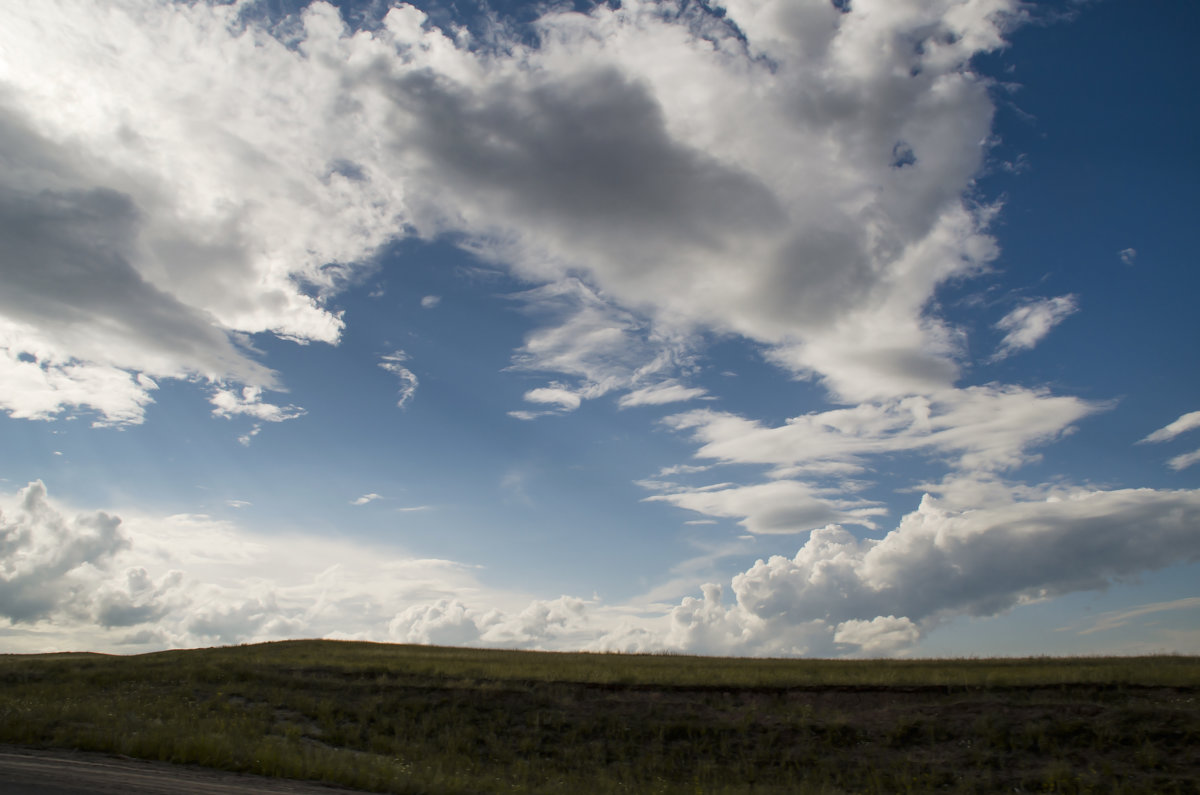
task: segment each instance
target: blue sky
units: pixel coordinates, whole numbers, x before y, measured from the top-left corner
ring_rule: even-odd
[[[135,651],[312,636],[529,648],[832,656],[1200,652],[1200,401],[1190,220],[1197,216],[1195,4],[989,0],[730,0],[726,3],[429,4],[55,0],[0,12],[0,287],[0,649]]]

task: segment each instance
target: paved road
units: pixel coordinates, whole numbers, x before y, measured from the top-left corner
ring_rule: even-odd
[[[0,792],[4,795],[177,795],[182,792],[200,795],[248,795],[252,793],[300,795],[362,795],[355,791],[316,784],[209,770],[203,768],[137,760],[103,754],[53,750],[39,750],[0,745]]]

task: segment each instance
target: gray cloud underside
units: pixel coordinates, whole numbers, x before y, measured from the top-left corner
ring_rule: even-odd
[[[229,376],[270,384],[274,380],[269,370],[247,359],[214,319],[155,286],[136,268],[145,215],[132,196],[74,171],[75,154],[37,135],[11,113],[0,106],[0,231],[7,242],[0,269],[5,288],[0,294],[0,315],[31,327],[65,353],[54,352],[63,358],[77,358],[160,375],[176,374],[180,361],[190,371],[213,377]],[[216,242],[194,255],[201,260],[218,261],[234,253]],[[41,354],[35,341],[25,353]]]
[[[734,170],[670,138],[660,108],[648,89],[610,66],[575,74],[542,76],[531,81],[492,83],[485,92],[470,91],[430,72],[407,73],[387,89],[408,123],[394,144],[402,156],[411,150],[428,171],[430,183],[445,182],[460,196],[485,197],[486,217],[520,216],[520,225],[573,241],[579,248],[625,246],[630,270],[647,259],[644,245],[717,245],[728,232],[769,228],[783,220],[773,195],[749,174]]]
[[[826,2],[727,4],[730,25],[696,9],[674,16],[660,3],[633,2],[584,15],[549,11],[537,23],[537,45],[507,40],[501,30],[473,45],[431,26],[422,13],[406,5],[389,10],[379,26],[352,35],[332,5],[317,2],[276,30],[222,5],[120,0],[92,25],[95,6],[64,0],[10,11],[6,45],[15,66],[4,99],[9,226],[21,227],[22,255],[5,263],[52,262],[79,287],[25,273],[20,278],[24,322],[55,330],[55,356],[167,377],[199,374],[270,387],[272,373],[230,342],[229,332],[272,332],[297,340],[337,341],[343,321],[321,303],[386,242],[399,235],[453,234],[463,245],[537,283],[580,277],[619,308],[634,309],[644,320],[626,337],[646,349],[644,367],[697,328],[737,333],[766,344],[779,365],[853,399],[944,389],[957,377],[955,332],[924,311],[937,284],[985,265],[995,251],[984,231],[989,214],[962,201],[983,160],[992,110],[985,83],[968,70],[971,56],[1003,45],[1001,34],[1018,9],[1010,0],[910,3],[882,17],[863,5],[841,14]],[[59,40],[52,12],[79,20],[95,37]],[[88,329],[123,343],[105,359],[87,340]],[[106,56],[111,45],[131,53],[118,61]],[[129,402],[119,421],[140,416]],[[152,66],[135,53],[155,53]]]
[[[86,582],[73,578],[82,568],[104,567],[120,551],[128,547],[129,542],[121,530],[120,519],[101,512],[65,517],[48,501],[45,486],[39,480],[22,491],[15,511],[10,516],[0,512],[0,615],[14,622],[30,622],[49,617],[64,609],[73,610],[90,597]]]

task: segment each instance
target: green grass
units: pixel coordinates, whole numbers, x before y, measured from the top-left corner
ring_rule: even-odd
[[[1200,658],[1178,657],[897,661],[753,660],[676,656],[536,653],[319,641],[289,642],[120,657],[88,654],[0,656],[0,742],[86,749],[397,793],[504,792],[814,792],[1200,792]]]

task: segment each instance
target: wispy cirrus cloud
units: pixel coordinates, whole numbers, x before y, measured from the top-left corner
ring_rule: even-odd
[[[306,412],[303,408],[291,405],[283,407],[263,401],[261,387],[247,386],[238,391],[227,389],[216,389],[209,399],[213,406],[212,412],[214,416],[229,418],[241,415],[248,416],[260,421],[271,422],[282,422],[303,416]]]
[[[217,388],[210,397],[210,402],[213,406],[212,413],[216,417],[232,418],[236,416],[247,416],[257,420],[250,430],[238,437],[239,443],[248,447],[253,438],[261,433],[263,422],[277,423],[298,418],[306,414],[306,409],[292,405],[284,407],[263,401],[261,388],[256,386],[245,386],[240,391],[224,388]]]
[[[403,350],[398,350],[392,353],[382,356],[379,367],[397,376],[400,383],[397,406],[403,409],[414,396],[419,385],[419,381],[417,377],[404,363],[410,359]]]
[[[1186,413],[1167,425],[1149,434],[1138,442],[1140,443],[1155,443],[1169,441],[1184,433],[1200,428],[1200,410]]]
[[[1158,443],[1170,441],[1187,432],[1200,428],[1200,410],[1184,414],[1172,422],[1141,439],[1138,443]],[[1168,460],[1167,465],[1178,472],[1200,462],[1200,448],[1194,451],[1177,455]]]
[[[1168,462],[1168,466],[1175,470],[1182,470],[1200,462],[1200,449],[1172,457]]]
[[[706,389],[698,387],[689,387],[672,380],[668,380],[663,382],[631,391],[620,398],[617,404],[622,408],[650,405],[655,406],[688,401],[704,397],[708,394]]]
[[[1118,629],[1127,625],[1134,620],[1158,613],[1177,611],[1200,611],[1200,597],[1192,597],[1170,601],[1146,604],[1128,609],[1105,612],[1095,617],[1086,628],[1079,630],[1078,634],[1085,635]]]
[[[1005,358],[1019,351],[1031,349],[1047,336],[1053,328],[1078,310],[1078,300],[1073,294],[1054,298],[1033,300],[1022,304],[1008,313],[996,324],[996,328],[1006,333],[992,359],[994,361]]]
[[[578,394],[560,386],[553,385],[548,387],[536,388],[525,393],[524,399],[529,402],[556,405],[565,411],[571,411],[578,408],[581,403],[581,398]]]
[[[709,516],[739,519],[748,532],[756,534],[797,534],[814,530],[833,523],[854,524],[873,529],[877,525],[872,517],[888,513],[879,503],[858,499],[844,499],[796,480],[775,480],[770,482],[750,485],[716,484],[701,488],[676,488],[648,498],[648,501],[659,501]]]
[[[643,381],[661,379],[688,366],[690,362],[690,344],[685,336],[674,336],[655,330],[651,321],[618,305],[578,279],[565,279],[511,296],[528,314],[543,320],[543,324],[527,335],[522,346],[514,353],[511,369],[518,371],[558,373],[572,377],[573,383],[554,379],[547,386],[528,391],[524,398],[530,402],[559,404],[560,410],[573,411],[584,400],[596,399],[614,392],[627,392],[618,400],[621,405],[655,396],[654,387],[638,387]],[[515,416],[527,419],[543,415],[536,412],[515,412]],[[669,391],[658,393],[661,398],[669,396]]]
[[[700,444],[696,456],[721,462],[770,465],[782,476],[794,471],[840,471],[865,465],[872,456],[908,451],[945,455],[960,469],[989,470],[1013,468],[1030,459],[1031,449],[1067,433],[1073,424],[1107,406],[1038,390],[1010,387],[987,386],[948,391],[931,396],[810,413],[790,418],[785,424],[773,427],[727,412],[699,409],[670,416],[662,420],[668,427],[689,433]]]

